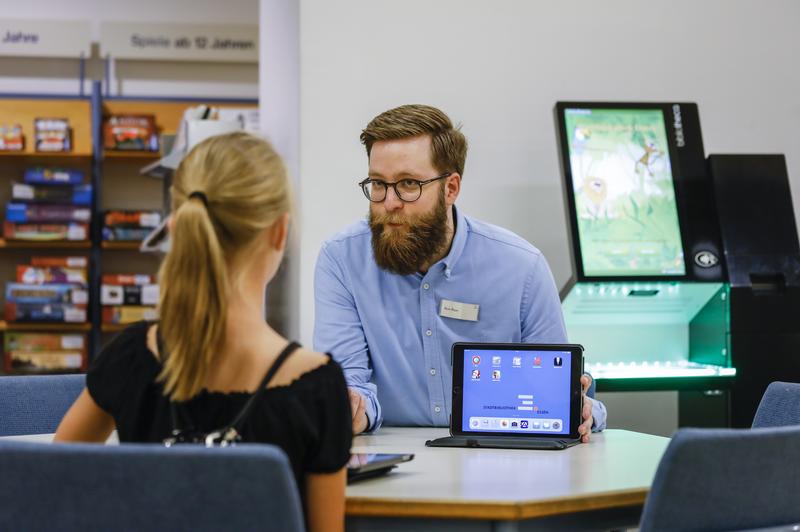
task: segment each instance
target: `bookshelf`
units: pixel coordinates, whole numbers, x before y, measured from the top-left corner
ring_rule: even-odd
[[[0,95],[0,124],[21,124],[25,138],[25,150],[18,152],[0,152],[0,201],[4,206],[11,198],[11,181],[21,181],[25,169],[34,166],[57,166],[81,169],[93,187],[91,237],[84,241],[33,241],[0,239],[0,281],[5,290],[5,283],[16,280],[16,264],[28,264],[31,256],[83,256],[89,260],[89,298],[88,319],[87,323],[17,322],[0,321],[0,337],[11,332],[78,333],[87,335],[89,361],[117,333],[127,325],[103,323],[100,301],[100,287],[103,274],[156,274],[161,256],[139,252],[139,242],[102,241],[103,212],[110,209],[131,210],[167,210],[168,182],[139,174],[141,168],[159,159],[162,153],[102,150],[103,117],[110,115],[153,115],[160,135],[175,135],[187,107],[206,104],[218,107],[257,108],[257,102],[253,100],[126,98],[103,98],[100,83],[95,81],[91,95],[87,97],[48,95]],[[65,153],[38,153],[34,151],[33,122],[34,118],[67,118],[72,130],[72,151]]]
[[[103,150],[98,159],[98,173],[101,177],[98,198],[98,210],[103,211],[111,209],[158,210],[167,213],[169,181],[140,174],[141,168],[157,160],[163,155],[149,152],[126,152]],[[103,116],[116,115],[153,115],[158,133],[162,137],[175,135],[179,128],[186,108],[205,103],[217,107],[257,108],[257,101],[245,101],[202,99],[107,98],[102,101],[101,110]],[[139,252],[139,242],[100,241],[100,254],[101,274],[118,274],[135,273],[156,275],[161,256]],[[102,323],[99,329],[100,337],[97,343],[104,344],[126,326]]]
[[[11,95],[0,98],[0,123],[6,125],[19,124],[22,128],[25,139],[23,152],[0,151],[0,202],[5,206],[12,198],[12,182],[21,182],[25,169],[38,166],[75,168],[82,171],[85,183],[93,183],[93,138],[92,103],[89,98],[76,97]],[[90,231],[85,240],[75,241],[42,240],[35,241],[0,238],[0,280],[2,284],[4,301],[6,283],[16,281],[16,265],[29,264],[32,256],[81,256],[89,259],[93,245]],[[26,322],[8,322],[0,319],[0,334],[4,351],[7,337],[13,334],[34,335],[41,333],[52,333],[83,336],[80,351],[88,355],[93,324],[89,321],[80,323]],[[35,139],[34,120],[38,118],[55,118],[68,120],[71,131],[71,152],[35,152]],[[0,371],[4,371],[6,353],[4,353]]]

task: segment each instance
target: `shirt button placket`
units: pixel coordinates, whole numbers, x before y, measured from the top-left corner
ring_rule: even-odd
[[[423,281],[421,285],[420,301],[421,305],[421,316],[424,324],[429,326],[423,330],[423,345],[426,360],[429,365],[429,374],[431,378],[428,382],[428,391],[434,415],[434,422],[439,423],[438,417],[442,409],[439,403],[442,392],[440,380],[436,378],[437,374],[438,356],[435,342],[431,342],[433,334],[433,330],[430,326],[436,318],[436,311],[433,291],[431,289],[431,284],[427,281]]]

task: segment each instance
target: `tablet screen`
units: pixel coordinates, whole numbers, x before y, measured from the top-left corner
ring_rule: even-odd
[[[493,433],[555,435],[568,435],[577,428],[570,422],[571,410],[573,353],[568,350],[545,350],[474,348],[465,348],[463,352],[463,379],[461,411],[461,431],[476,433]]]

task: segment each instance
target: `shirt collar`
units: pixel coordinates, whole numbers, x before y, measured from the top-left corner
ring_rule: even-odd
[[[452,271],[462,254],[466,243],[468,229],[465,216],[453,204],[453,214],[455,225],[455,232],[448,255],[441,261],[445,269],[444,273],[446,278],[449,278]]]

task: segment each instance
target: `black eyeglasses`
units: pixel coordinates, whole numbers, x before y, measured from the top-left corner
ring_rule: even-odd
[[[399,181],[391,183],[380,180],[368,178],[358,183],[367,199],[372,202],[379,203],[384,201],[386,197],[388,188],[393,188],[396,195],[402,202],[413,202],[417,200],[421,197],[423,185],[425,185],[450,176],[453,172],[449,172],[433,178],[422,181],[414,179],[402,179]]]

